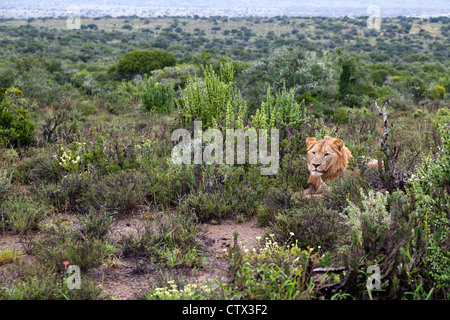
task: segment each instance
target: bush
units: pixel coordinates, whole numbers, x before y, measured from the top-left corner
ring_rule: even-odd
[[[203,257],[197,237],[200,227],[195,216],[188,214],[181,214],[173,212],[161,212],[155,215],[155,227],[147,223],[144,231],[137,234],[122,237],[121,241],[123,248],[123,252],[126,256],[131,254],[152,259],[169,267],[182,266],[201,266],[203,263]]]
[[[65,171],[54,159],[52,152],[45,153],[35,152],[31,157],[23,159],[15,164],[15,169],[13,172],[13,177],[14,181],[25,184],[36,184],[36,185],[52,183],[57,183],[62,177]]]
[[[300,129],[301,125],[308,122],[308,118],[302,116],[302,110],[304,115],[306,108],[303,103],[299,104],[295,101],[295,90],[293,89],[287,91],[285,86],[279,93],[276,93],[275,100],[272,96],[270,86],[267,88],[266,101],[262,103],[260,108],[256,109],[255,115],[251,117],[253,127],[257,128],[268,129],[276,128],[280,129],[286,126],[297,130]]]
[[[337,75],[335,65],[332,56],[326,52],[321,55],[315,52],[297,48],[288,48],[284,47],[275,49],[268,54],[257,60],[249,64],[248,69],[244,70],[242,79],[244,83],[245,91],[243,90],[244,97],[249,101],[250,111],[252,114],[257,107],[261,105],[262,98],[267,90],[267,86],[271,86],[272,94],[282,90],[284,85],[288,90],[294,89],[296,94],[301,95],[308,93],[315,95],[322,92],[327,92],[329,94]]]
[[[442,125],[444,126],[450,123],[450,109],[447,107],[441,107],[436,113],[432,119],[432,120],[437,126]]]
[[[437,85],[430,89],[430,98],[433,99],[439,99],[444,97],[445,95],[445,89],[444,87],[440,85]]]
[[[115,77],[121,79],[132,79],[134,76],[147,74],[150,75],[153,70],[162,69],[166,67],[173,66],[176,64],[176,56],[173,54],[163,50],[135,50],[127,53],[113,66],[109,69],[109,73]]]
[[[414,115],[413,113],[414,118],[422,118],[428,115],[428,111],[425,109],[417,109],[414,113]]]
[[[234,246],[229,248],[227,253],[227,257],[229,264],[229,284],[220,284],[224,290],[225,298],[232,300],[284,300],[307,299],[314,296],[314,285],[311,280],[311,272],[310,267],[314,262],[316,256],[312,252],[313,249],[308,250],[304,250],[295,243],[278,243],[272,238],[267,237],[265,244],[260,241],[260,249],[251,251],[244,248],[240,248],[237,243],[238,235],[237,232],[234,236]]]
[[[421,228],[425,234],[425,238],[429,243],[430,248],[427,258],[431,274],[434,279],[436,288],[448,290],[450,286],[450,219],[448,215],[448,209],[450,201],[450,129],[447,122],[447,127],[441,126],[440,128],[442,143],[442,148],[440,153],[434,161],[431,157],[424,160],[417,170],[411,181],[414,199],[416,200],[418,214]]]
[[[358,173],[347,170],[345,174],[337,179],[333,181],[327,182],[325,190],[323,194],[323,200],[327,207],[340,212],[348,206],[348,201],[352,201],[356,203],[360,203],[361,197],[360,192],[360,188],[367,190],[369,186],[367,181]]]
[[[347,113],[347,108],[345,107],[341,107],[337,109],[333,115],[333,121],[340,124],[344,124],[348,123],[349,117]]]
[[[412,77],[409,77],[404,80],[403,85],[407,92],[408,92],[413,95],[413,99],[417,102],[424,97],[427,92],[429,89],[426,83],[420,78],[416,76]]]
[[[185,128],[193,124],[194,121],[202,121],[203,130],[210,128],[244,128],[243,121],[247,114],[246,103],[242,98],[233,80],[234,74],[232,63],[228,62],[220,65],[220,71],[217,75],[212,66],[208,65],[203,68],[204,81],[198,77],[190,78],[187,83],[185,89],[181,91],[179,98],[175,100],[178,108],[181,121]]]
[[[120,214],[124,214],[132,212],[146,202],[146,198],[150,193],[151,184],[150,184],[146,175],[139,171],[135,170],[126,170],[104,176],[90,186],[87,195],[89,200],[89,204],[98,210],[102,209],[107,210],[110,212],[116,212]]]
[[[142,101],[142,105],[141,105],[144,110],[159,113],[169,113],[172,111],[174,104],[174,98],[175,92],[171,83],[164,83],[156,82],[151,78],[145,81],[145,89],[141,92],[140,96]]]
[[[91,187],[95,182],[96,177],[88,172],[82,173],[72,173],[67,175],[60,181],[56,184],[48,185],[45,190],[46,195],[49,203],[56,208],[59,212],[80,213],[87,213],[91,205],[89,197],[89,191]]]
[[[113,220],[113,214],[109,213],[106,211],[101,212],[91,209],[87,215],[80,217],[81,226],[80,229],[81,233],[88,238],[95,239],[104,240],[109,231],[109,228]]]
[[[280,243],[284,243],[288,241],[295,242],[299,248],[316,248],[320,246],[325,251],[335,249],[344,243],[347,232],[347,228],[343,224],[343,220],[336,211],[328,209],[318,200],[305,198],[298,200],[298,206],[291,209],[282,210],[276,215],[274,220],[271,224],[271,230],[275,235],[274,239]]]
[[[9,194],[11,186],[12,174],[13,173],[9,173],[6,169],[2,169],[4,170],[0,170],[0,203],[2,203],[4,197]]]
[[[76,290],[70,290],[67,285],[65,275],[56,273],[54,268],[50,268],[33,265],[29,266],[23,263],[19,263],[14,266],[17,271],[17,275],[8,287],[0,288],[0,300],[96,300],[105,298],[102,294],[102,289],[95,285],[85,277],[82,277],[81,284],[81,288]]]
[[[338,58],[338,64],[341,70],[338,85],[339,85],[338,94],[339,99],[344,100],[345,98],[354,96],[350,100],[345,102],[350,106],[356,105],[360,106],[361,104],[358,98],[363,94],[362,89],[367,82],[367,75],[363,68],[362,62],[360,56],[354,53],[350,53],[346,50],[339,49],[337,50]]]
[[[379,69],[371,71],[370,75],[372,79],[373,82],[378,86],[382,86],[385,82],[387,78],[389,75],[389,71],[382,69]]]
[[[0,105],[0,148],[12,146],[28,145],[32,143],[35,126],[29,119],[29,112],[22,107],[17,108],[13,103],[16,96],[22,95],[22,92],[16,88],[6,89],[5,96]]]
[[[20,234],[26,233],[38,227],[40,222],[45,218],[48,212],[48,208],[41,203],[29,198],[15,196],[7,198],[9,199],[0,205],[0,225],[7,230],[12,230]]]
[[[226,218],[232,214],[232,207],[230,203],[226,200],[223,194],[217,193],[204,193],[200,192],[199,194],[194,194],[192,193],[186,197],[188,198],[181,200],[180,208],[183,213],[195,215],[198,218],[199,222],[204,222],[209,221],[213,219],[221,219]]]
[[[36,257],[38,262],[48,268],[60,269],[64,267],[63,262],[67,261],[71,264],[79,267],[84,271],[102,264],[107,257],[115,252],[114,248],[101,240],[91,238],[87,238],[77,234],[76,230],[70,230],[64,227],[58,227],[53,235],[39,240],[33,247],[33,253]]]
[[[389,229],[391,221],[391,216],[387,209],[387,197],[389,193],[384,194],[380,193],[375,194],[371,188],[366,196],[362,188],[360,189],[361,201],[361,208],[353,202],[349,201],[349,206],[345,209],[345,213],[340,213],[341,216],[352,229],[352,233],[358,242],[362,242],[363,238],[363,223],[366,229],[374,233],[378,233],[378,229],[386,230]]]

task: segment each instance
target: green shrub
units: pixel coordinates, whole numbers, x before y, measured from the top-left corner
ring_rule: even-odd
[[[389,74],[389,71],[382,69],[379,69],[371,71],[370,75],[374,83],[378,86],[382,86],[385,82]]]
[[[87,213],[91,205],[89,194],[91,186],[96,182],[96,176],[87,172],[81,173],[71,173],[67,175],[57,183],[46,186],[45,193],[49,204],[55,207],[59,212],[80,213]]]
[[[139,208],[139,206],[145,203],[146,197],[150,194],[151,186],[147,176],[141,172],[136,170],[126,170],[110,174],[102,177],[90,185],[87,191],[88,203],[98,210],[103,209],[112,212],[116,212],[120,214],[130,213]]]
[[[414,101],[417,102],[421,99],[424,98],[425,95],[429,89],[427,85],[424,80],[417,76],[413,76],[415,77],[407,77],[403,82],[403,86],[405,90],[411,94],[412,94]]]
[[[356,203],[359,203],[361,199],[360,188],[367,190],[369,186],[366,180],[359,173],[355,172],[351,172],[348,170],[344,175],[333,181],[326,182],[326,187],[323,194],[323,200],[327,207],[337,211],[341,211],[348,206],[348,201],[352,201]]]
[[[197,183],[194,173],[194,165],[178,165],[171,163],[158,166],[148,168],[147,175],[150,187],[149,190],[149,197],[156,205],[169,206],[177,205],[181,197],[191,192],[199,183]]]
[[[437,289],[448,289],[450,285],[450,219],[448,215],[448,206],[450,202],[450,129],[447,123],[447,127],[441,126],[440,128],[442,147],[441,151],[434,160],[430,157],[425,159],[419,166],[415,174],[411,180],[413,195],[416,202],[420,225],[429,244],[429,249],[427,259],[428,264]]]
[[[110,245],[106,242],[101,240],[80,236],[77,231],[62,227],[58,227],[53,235],[38,240],[33,247],[33,253],[36,257],[37,261],[48,268],[60,269],[64,269],[63,261],[67,261],[71,264],[79,267],[84,271],[102,264],[106,258],[115,252],[115,248]]]
[[[436,85],[430,89],[430,98],[433,99],[439,99],[444,97],[446,92],[444,87],[440,85]]]
[[[0,204],[0,225],[7,229],[12,230],[20,234],[26,233],[38,227],[40,222],[45,218],[48,212],[48,208],[41,203],[30,198],[17,196],[10,196],[7,200]]]
[[[341,107],[337,109],[333,115],[333,121],[340,124],[344,124],[348,123],[349,119],[349,117],[347,113],[347,108],[345,107]]]
[[[362,89],[367,82],[367,75],[362,65],[361,56],[355,53],[350,53],[346,50],[338,49],[337,52],[338,55],[337,60],[340,69],[338,95],[339,99],[343,100],[349,107],[357,106],[361,106],[360,96],[363,94]]]
[[[105,298],[102,293],[102,289],[95,285],[86,277],[81,277],[81,285],[80,289],[70,290],[67,285],[65,280],[67,279],[65,274],[56,273],[54,268],[50,268],[33,265],[31,266],[21,263],[14,266],[18,274],[8,287],[0,288],[0,300],[96,300]]]
[[[30,158],[24,158],[16,163],[14,167],[13,176],[14,181],[24,184],[34,184],[36,185],[52,183],[57,183],[62,177],[65,171],[55,160],[52,152],[35,152]]]
[[[144,110],[159,113],[169,113],[172,111],[174,104],[174,96],[175,92],[171,83],[165,83],[155,82],[152,78],[145,80],[145,86],[144,90],[140,94],[142,102],[141,106]]]
[[[111,226],[113,219],[113,214],[106,211],[101,212],[91,209],[88,214],[79,217],[81,223],[80,230],[82,234],[88,238],[103,240],[105,239],[109,231],[109,227]]]
[[[280,243],[284,243],[288,241],[295,242],[301,248],[316,248],[320,246],[323,250],[327,251],[332,250],[345,243],[345,236],[348,232],[346,227],[343,224],[343,220],[337,211],[328,209],[319,201],[315,199],[301,198],[297,200],[297,206],[292,208],[279,211],[271,223],[271,232],[275,235],[274,239]]]
[[[0,204],[1,204],[4,197],[9,194],[10,189],[11,187],[12,173],[9,173],[7,169],[2,169],[4,170],[0,170]]]
[[[33,137],[35,126],[29,119],[29,114],[27,110],[22,107],[18,108],[13,103],[16,96],[22,95],[22,92],[16,88],[6,89],[5,96],[0,105],[0,147],[18,146],[22,146],[31,144]]]
[[[296,242],[287,244],[283,243],[280,244],[271,237],[267,237],[264,244],[261,240],[259,249],[251,250],[240,248],[237,243],[238,235],[236,232],[234,246],[229,248],[227,257],[229,264],[228,270],[229,274],[227,284],[220,283],[226,299],[235,300],[286,300],[305,299],[312,298],[315,293],[310,270],[308,266],[312,265],[315,258],[312,249],[308,250],[304,250],[298,246]]]
[[[198,70],[195,66],[188,64],[181,64],[171,67],[165,67],[165,68],[153,71],[152,74],[156,82],[164,83],[168,82],[172,83],[174,88],[177,89],[179,88],[182,89],[184,88],[189,78],[194,76],[198,74]]]
[[[233,213],[233,209],[231,204],[227,200],[223,194],[219,193],[205,193],[201,192],[197,194],[192,193],[187,196],[187,198],[183,199],[179,207],[182,212],[195,215],[200,222],[204,222],[209,221],[213,219],[221,219],[229,217]]]
[[[267,90],[266,101],[262,103],[260,108],[256,109],[255,115],[251,117],[252,121],[252,125],[256,128],[269,129],[276,128],[280,129],[286,126],[295,129],[300,129],[301,125],[308,122],[309,119],[302,116],[302,110],[305,115],[305,108],[303,101],[300,105],[294,100],[295,90],[293,89],[287,91],[285,85],[280,92],[275,94],[275,100],[272,95],[270,85]]]
[[[137,75],[142,75],[146,74],[150,75],[153,70],[162,69],[169,66],[174,66],[176,63],[176,56],[173,54],[163,50],[137,50],[128,52],[113,66],[109,70],[110,74],[119,79],[130,79]]]
[[[362,188],[360,189],[361,201],[361,208],[353,202],[349,201],[349,206],[345,209],[345,213],[340,214],[343,219],[352,228],[352,232],[355,236],[358,242],[363,242],[363,223],[366,229],[374,233],[381,232],[389,229],[391,221],[391,216],[387,209],[387,197],[389,193],[384,194],[380,193],[375,194],[371,188],[366,196]],[[376,230],[381,228],[381,231]]]
[[[203,253],[197,238],[200,227],[195,216],[188,214],[181,214],[174,212],[161,212],[155,215],[155,225],[154,227],[147,223],[144,231],[137,234],[126,235],[122,237],[121,242],[123,249],[123,253],[127,256],[131,254],[149,258],[164,265],[169,267],[182,266],[202,266],[204,261]]]
[[[175,99],[179,114],[182,124],[185,128],[190,127],[194,121],[202,121],[203,130],[210,128],[244,128],[243,121],[247,114],[246,103],[242,98],[239,90],[233,81],[234,73],[231,62],[221,64],[219,75],[215,72],[212,66],[208,65],[203,68],[203,72],[204,80],[197,77],[189,78],[185,88],[181,91],[179,99]]]
[[[428,111],[425,109],[417,109],[414,113],[414,115],[413,113],[414,118],[421,118],[426,116],[427,114],[428,116]]]
[[[442,125],[444,126],[450,123],[450,109],[447,107],[441,107],[436,113],[432,119],[432,120],[437,126]]]

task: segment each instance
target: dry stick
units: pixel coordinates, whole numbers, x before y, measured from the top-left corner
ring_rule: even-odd
[[[379,107],[376,101],[374,101],[374,106],[378,111],[380,115],[383,115],[383,121],[384,131],[381,140],[380,145],[381,149],[386,156],[388,172],[389,172],[388,182],[391,187],[395,186],[404,182],[405,177],[396,165],[396,160],[398,156],[399,149],[395,147],[394,148],[392,153],[387,143],[387,138],[389,137],[390,131],[392,127],[392,122],[389,126],[387,119],[387,115],[386,108],[390,104],[390,100],[386,100],[383,109]]]
[[[381,144],[381,149],[386,156],[388,160],[389,161],[391,157],[390,151],[388,145],[387,147],[386,141],[389,135],[392,125],[390,126],[388,125],[386,107],[390,104],[390,100],[386,100],[386,101],[384,106],[382,110],[378,105],[376,100],[375,99],[374,104],[375,108],[379,111],[379,115],[383,115],[383,121],[384,131],[382,136],[380,146]]]

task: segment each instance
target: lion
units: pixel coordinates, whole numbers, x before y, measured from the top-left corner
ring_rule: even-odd
[[[308,181],[311,185],[311,192],[317,193],[323,182],[334,180],[346,170],[349,160],[352,156],[350,150],[344,146],[343,140],[329,137],[331,136],[325,136],[324,139],[318,141],[313,137],[306,138],[307,150],[308,170],[310,171],[310,175]]]

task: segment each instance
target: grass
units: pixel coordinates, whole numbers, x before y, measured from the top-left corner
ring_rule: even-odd
[[[0,265],[4,265],[9,263],[14,262],[22,256],[22,252],[18,250],[15,248],[2,248],[4,249],[0,249]]]

